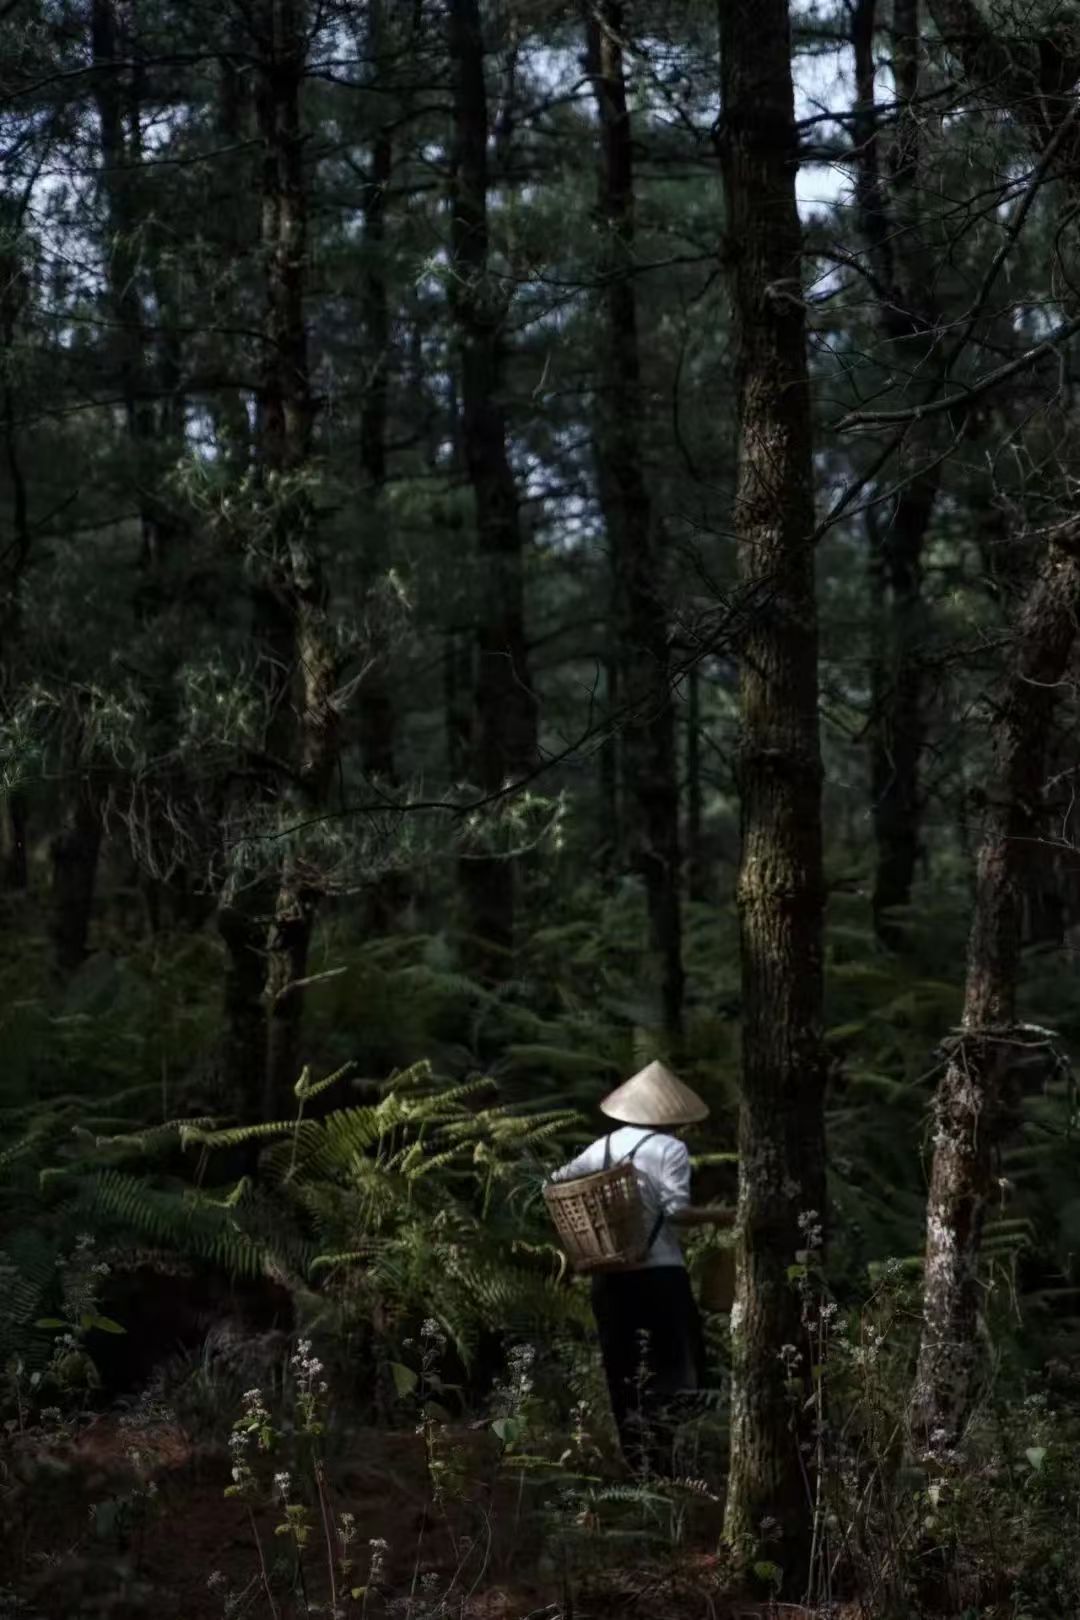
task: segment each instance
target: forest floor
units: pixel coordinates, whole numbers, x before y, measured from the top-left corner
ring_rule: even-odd
[[[470,1457],[469,1485],[446,1510],[433,1505],[423,1441],[416,1433],[360,1430],[335,1462],[329,1507],[356,1517],[355,1569],[348,1581],[367,1582],[372,1542],[384,1543],[381,1574],[364,1599],[344,1602],[341,1611],[374,1620],[390,1614],[406,1620],[534,1620],[639,1615],[644,1620],[737,1620],[771,1612],[757,1604],[731,1604],[715,1552],[718,1506],[703,1504],[687,1517],[677,1544],[654,1556],[627,1526],[615,1542],[598,1532],[592,1557],[578,1527],[570,1574],[566,1548],[551,1533],[550,1505],[527,1475],[491,1470],[488,1436],[465,1430],[453,1438]],[[197,1447],[172,1423],[140,1427],[103,1415],[74,1440],[47,1447],[28,1442],[0,1482],[9,1530],[0,1553],[0,1587],[22,1599],[29,1620],[92,1614],[123,1620],[150,1615],[166,1620],[222,1620],[223,1614],[270,1617],[253,1529],[257,1528],[267,1559],[281,1565],[284,1542],[274,1534],[282,1512],[250,1513],[243,1502],[225,1497],[230,1462],[222,1447]],[[309,1613],[330,1614],[325,1538],[316,1524],[304,1556]],[[302,1602],[279,1596],[280,1620],[305,1612]],[[230,1610],[225,1601],[229,1593],[247,1596]]]

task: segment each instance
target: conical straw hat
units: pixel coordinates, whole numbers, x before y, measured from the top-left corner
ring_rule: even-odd
[[[607,1116],[625,1124],[657,1127],[686,1125],[704,1120],[709,1114],[708,1105],[658,1061],[654,1061],[606,1097],[600,1104],[601,1111]]]

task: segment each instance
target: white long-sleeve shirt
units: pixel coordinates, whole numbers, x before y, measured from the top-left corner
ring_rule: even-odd
[[[612,1166],[626,1158],[639,1142],[643,1144],[636,1153],[633,1161],[646,1218],[646,1231],[651,1233],[658,1213],[670,1216],[690,1204],[690,1157],[686,1145],[677,1138],[663,1133],[651,1133],[644,1127],[625,1126],[614,1130],[610,1137],[600,1137],[572,1161],[555,1172],[552,1179],[560,1181],[598,1172],[604,1168],[606,1143],[610,1140],[610,1162]],[[685,1265],[675,1228],[665,1219],[646,1258],[637,1269]]]

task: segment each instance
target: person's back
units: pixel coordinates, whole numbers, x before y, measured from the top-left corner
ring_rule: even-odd
[[[592,1277],[592,1301],[615,1422],[625,1458],[635,1474],[671,1472],[673,1406],[684,1394],[703,1388],[705,1376],[703,1335],[675,1226],[690,1221],[697,1213],[690,1208],[690,1160],[687,1146],[673,1132],[707,1117],[707,1105],[659,1063],[653,1063],[602,1100],[599,1108],[613,1123],[610,1135],[600,1137],[553,1177],[560,1181],[591,1174],[628,1159],[634,1164],[651,1242],[646,1258],[639,1265],[598,1272]]]
[[[656,1232],[646,1257],[639,1266],[625,1268],[631,1270],[684,1265],[681,1247],[670,1217],[690,1204],[690,1158],[686,1145],[676,1137],[665,1132],[640,1126],[625,1125],[596,1140],[570,1163],[561,1168],[554,1179],[563,1180],[594,1173],[625,1160],[631,1160],[636,1174],[648,1233]]]

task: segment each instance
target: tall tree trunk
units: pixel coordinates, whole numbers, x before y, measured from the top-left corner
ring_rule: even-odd
[[[388,783],[395,782],[395,714],[387,664],[390,639],[376,592],[386,561],[381,537],[384,516],[380,509],[386,478],[391,329],[386,254],[386,209],[393,168],[393,132],[389,123],[378,128],[372,143],[369,175],[362,199],[365,263],[363,275],[362,304],[367,357],[367,374],[360,416],[360,450],[369,499],[370,532],[362,540],[365,579],[372,606],[369,628],[371,666],[360,692],[360,747],[365,772]],[[368,21],[368,51],[378,70],[386,62],[382,0],[371,0]]]
[[[287,762],[288,784],[281,796],[286,816],[298,817],[326,804],[338,755],[339,725],[333,698],[337,683],[337,661],[328,622],[326,586],[318,550],[315,513],[308,483],[315,413],[311,394],[304,306],[308,246],[306,178],[300,100],[306,69],[305,0],[260,0],[261,58],[256,105],[263,150],[262,248],[266,270],[266,362],[261,396],[260,453],[272,530],[269,626],[272,641],[291,642],[291,658],[284,666],[290,686],[272,724],[281,737],[268,752]],[[300,1036],[309,945],[320,893],[320,876],[296,852],[283,860],[268,946],[267,992],[270,1018],[265,1112],[270,1117],[289,1106],[300,1068]]]
[[[993,705],[995,762],[985,805],[961,1029],[952,1043],[936,1101],[936,1127],[927,1214],[923,1328],[912,1406],[912,1440],[921,1449],[956,1444],[969,1414],[977,1368],[978,1262],[985,1211],[995,1183],[995,1156],[1011,1114],[1010,1079],[1032,1037],[1017,1020],[1017,994],[1024,907],[1039,836],[1049,734],[1057,697],[1075,645],[1080,607],[1080,526],[1073,522],[1050,543],[1039,574],[1018,615],[1011,666]],[[1036,1046],[1044,1044],[1040,1032],[1033,1032]]]
[[[137,879],[147,897],[148,914],[160,913],[163,897],[180,892],[187,852],[175,834],[177,803],[187,799],[190,791],[174,761],[180,722],[177,677],[183,651],[178,639],[164,626],[176,597],[176,516],[162,492],[164,471],[180,454],[184,436],[180,327],[162,260],[163,241],[154,212],[146,209],[142,121],[146,91],[138,5],[118,5],[116,0],[92,0],[92,42],[101,162],[101,189],[108,220],[106,281],[112,328],[112,361],[124,407],[131,485],[139,515],[140,547],[133,605],[139,631],[135,661],[147,671],[149,704],[144,720],[143,748],[153,772],[131,784],[125,798],[135,844],[142,850]]]
[[[709,894],[708,873],[704,847],[703,814],[703,788],[701,750],[702,729],[701,708],[701,671],[695,663],[687,675],[686,753],[687,855],[687,895],[692,902],[703,903]]]
[[[96,788],[89,777],[80,775],[68,795],[61,827],[49,843],[52,874],[49,921],[55,967],[60,977],[65,978],[75,971],[86,959],[102,837],[101,809]]]
[[[1074,521],[1054,536],[1018,616],[1012,665],[997,702],[994,722],[995,764],[978,857],[963,1016],[936,1099],[937,1124],[928,1204],[924,1291],[924,1321],[911,1410],[912,1445],[934,1448],[956,1442],[969,1414],[977,1369],[978,1267],[985,1210],[993,1179],[993,1155],[1008,1125],[1009,1079],[1029,1039],[1015,1017],[1025,888],[1030,886],[1055,695],[1073,650],[1080,602],[1077,526]],[[1071,205],[1077,201],[1080,170],[1080,125],[1075,121],[1074,69],[1062,79],[1061,41],[1052,33],[1010,41],[991,28],[974,0],[928,0],[929,13],[974,90],[1012,118],[1036,154],[1055,165]]]
[[[667,608],[664,600],[662,548],[643,468],[644,434],[635,281],[633,139],[623,67],[624,7],[620,0],[596,0],[588,5],[586,25],[587,63],[598,110],[601,150],[599,197],[606,323],[605,357],[596,407],[596,449],[601,497],[614,565],[614,617],[620,699],[627,718],[621,733],[623,780],[628,802],[628,854],[646,889],[650,956],[645,978],[659,987],[661,1022],[669,1040],[677,1037],[681,1024],[684,981],[681,946],[679,810],[674,707],[671,691]]]
[[[363,560],[363,590],[367,605],[366,650],[369,666],[358,695],[360,757],[365,774],[384,788],[397,785],[396,752],[397,713],[391,681],[390,656],[394,638],[390,606],[384,584],[388,561],[385,540],[384,488],[387,474],[387,436],[392,335],[386,240],[387,199],[393,173],[393,130],[389,121],[376,130],[371,147],[369,173],[363,196],[364,254],[362,302],[367,368],[360,420],[360,451],[367,489],[367,531],[361,541]],[[376,936],[387,932],[407,901],[407,889],[400,872],[379,875],[365,896],[366,932]],[[383,0],[373,0],[368,9],[368,52],[378,78],[384,79],[388,63]],[[380,87],[385,95],[390,87],[384,81]]]
[[[0,254],[0,359],[3,369],[4,458],[11,488],[11,540],[7,543],[0,578],[0,703],[5,702],[12,685],[20,633],[22,579],[32,551],[28,494],[22,458],[16,366],[16,343],[28,293],[28,282],[15,245]],[[26,891],[29,881],[27,847],[29,808],[26,793],[16,784],[3,794],[2,888],[14,892]],[[22,228],[25,202],[13,218],[14,231]]]
[[[508,450],[503,343],[506,300],[489,268],[487,202],[489,121],[479,0],[449,0],[449,42],[453,71],[454,141],[451,193],[450,300],[459,340],[464,461],[475,498],[477,535],[476,736],[470,775],[484,795],[494,795],[533,768],[537,752],[537,708],[529,677],[524,605],[524,545],[516,487]],[[469,856],[460,865],[473,970],[490,981],[506,977],[511,968],[515,928],[515,871],[511,859],[488,853]]]
[[[925,733],[924,680],[919,644],[923,631],[922,556],[940,485],[940,470],[933,457],[947,424],[936,418],[913,426],[900,455],[901,486],[886,516],[868,515],[867,534],[870,545],[880,551],[876,569],[875,631],[871,653],[870,784],[877,856],[872,903],[875,930],[883,943],[895,949],[904,942],[906,929],[894,914],[909,904],[921,848],[920,766]],[[851,13],[856,87],[854,146],[859,156],[856,197],[861,235],[878,292],[878,321],[887,361],[904,380],[903,399],[930,399],[940,388],[942,351],[937,307],[930,283],[920,215],[919,0],[892,0],[892,62],[898,108],[886,163],[881,162],[874,83],[877,0],[858,0]]]
[[[801,273],[801,233],[795,198],[797,147],[786,0],[725,0],[719,7],[722,81],[721,139],[728,237],[733,245],[732,297],[738,374],[738,460],[734,518],[742,580],[756,597],[741,649],[742,737],[738,761],[743,851],[738,885],[743,983],[743,1066],[739,1132],[740,1173],[737,1224],[737,1294],[732,1319],[733,1362],[731,1449],[724,1535],[740,1558],[752,1552],[765,1518],[778,1522],[785,1589],[798,1592],[805,1578],[810,1515],[799,1447],[801,1401],[790,1401],[781,1350],[801,1343],[799,1299],[786,1273],[807,1243],[799,1222],[825,1222],[824,1060],[821,1034],[823,883],[811,425]]]

